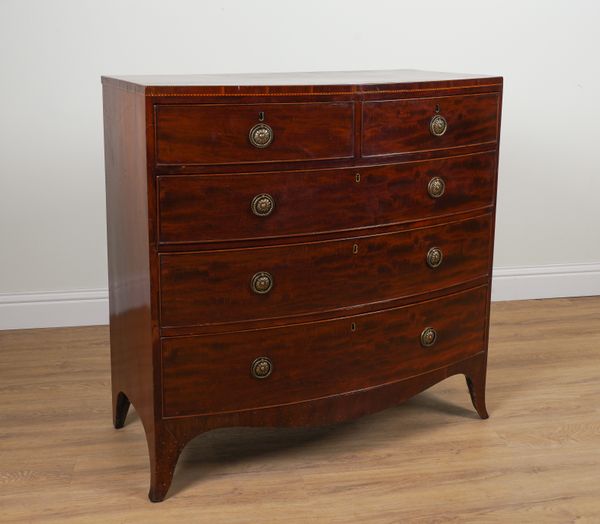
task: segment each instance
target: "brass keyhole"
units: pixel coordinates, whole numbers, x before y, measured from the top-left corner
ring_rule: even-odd
[[[361,177],[360,173],[356,173],[355,177],[355,181],[358,183],[360,182],[361,178]]]
[[[354,244],[353,247],[352,252],[353,250],[353,254],[357,254],[358,252],[358,244]]]
[[[354,332],[356,331],[356,324],[357,323],[353,322],[351,324],[351,331]]]
[[[258,118],[259,122],[260,122],[264,121],[265,117],[265,115],[264,111],[260,111],[259,114]]]
[[[440,106],[441,105],[437,104],[435,106],[435,113],[439,113],[440,111]]]

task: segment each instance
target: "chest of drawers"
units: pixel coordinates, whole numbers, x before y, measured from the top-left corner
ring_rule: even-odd
[[[170,77],[103,77],[108,238],[111,357],[114,425],[120,429],[133,402],[146,432],[151,462],[150,500],[161,501],[167,493],[179,454],[188,441],[202,432],[225,426],[295,426],[334,423],[380,410],[404,400],[451,375],[464,373],[475,409],[483,419],[487,417],[484,400],[502,78],[409,71]]]

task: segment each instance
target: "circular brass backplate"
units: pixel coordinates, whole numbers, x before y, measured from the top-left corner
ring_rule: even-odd
[[[252,362],[251,367],[251,373],[254,378],[259,379],[263,379],[268,377],[272,373],[273,369],[273,364],[271,360],[267,357],[258,357]]]
[[[253,213],[257,216],[264,217],[270,215],[273,211],[275,206],[275,202],[272,196],[268,194],[264,193],[255,196],[251,203],[251,209]]]
[[[250,129],[249,134],[249,139],[252,145],[258,148],[266,148],[273,142],[274,134],[272,129],[268,124],[260,123],[255,125]]]
[[[427,254],[426,260],[429,267],[434,269],[440,266],[443,260],[443,253],[441,249],[436,247],[432,247]]]
[[[273,285],[273,278],[271,274],[265,271],[261,271],[254,274],[251,280],[251,287],[254,292],[258,294],[266,294],[272,289]]]
[[[443,179],[439,177],[432,177],[428,184],[428,194],[433,198],[440,198],[444,194],[445,190],[445,183]]]
[[[429,347],[433,346],[436,342],[438,337],[437,333],[435,329],[431,327],[426,327],[422,332],[420,338],[421,344],[425,347]]]
[[[440,136],[444,135],[447,130],[448,126],[446,119],[440,115],[435,115],[430,122],[430,132],[435,136]]]

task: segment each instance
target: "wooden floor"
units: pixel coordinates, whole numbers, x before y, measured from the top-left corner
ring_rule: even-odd
[[[169,498],[161,504],[151,504],[146,497],[149,479],[147,451],[141,424],[133,411],[122,431],[112,429],[110,409],[108,328],[94,327],[0,332],[0,522],[131,522],[284,523],[508,522],[600,522],[600,297],[493,304],[488,381],[489,420],[479,420],[471,407],[463,377],[453,377],[399,407],[339,426],[308,430],[232,429],[214,431],[193,440],[181,457]]]

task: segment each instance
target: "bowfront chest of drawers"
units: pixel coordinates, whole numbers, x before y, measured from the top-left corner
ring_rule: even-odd
[[[502,78],[407,71],[372,72],[221,76],[103,78],[110,298],[110,327],[114,426],[122,428],[131,401],[135,405],[147,435],[151,467],[150,500],[164,499],[181,449],[196,435],[217,427],[319,425],[345,420],[392,406],[453,374],[464,373],[475,410],[487,418],[484,401]]]

